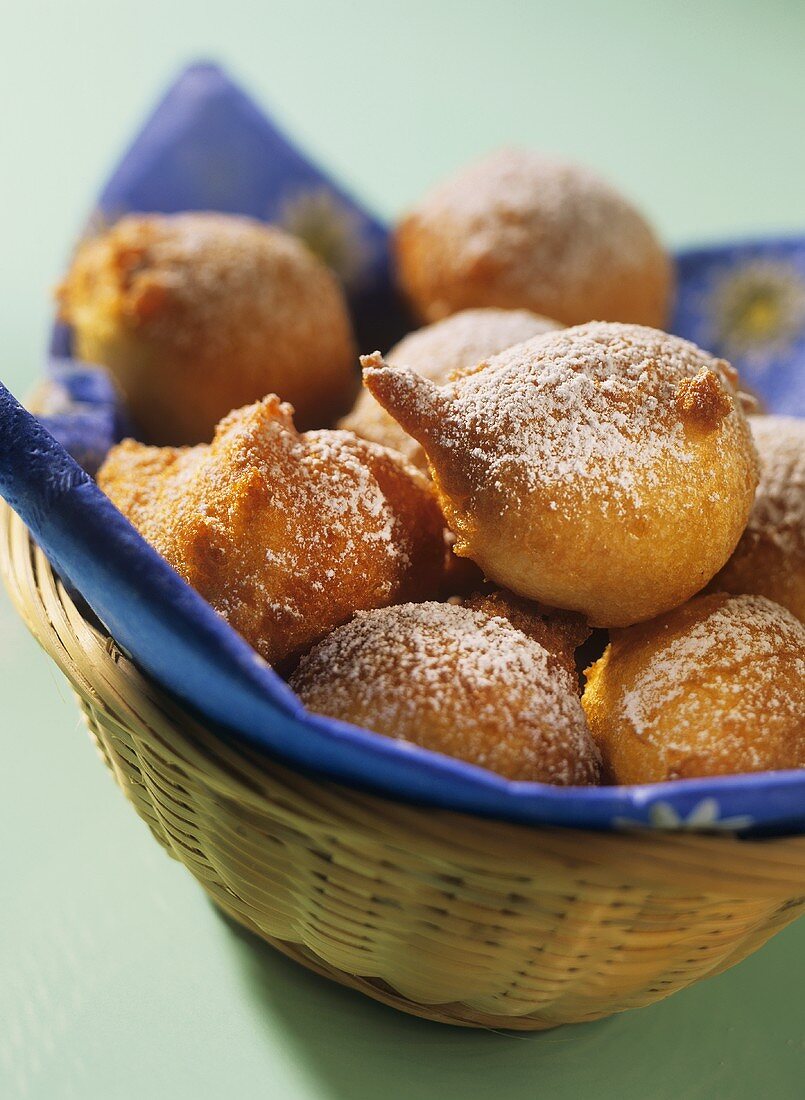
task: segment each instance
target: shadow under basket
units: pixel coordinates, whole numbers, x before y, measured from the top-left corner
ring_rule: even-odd
[[[70,681],[92,735],[120,787],[161,844],[192,873],[214,902],[234,919],[310,969],[401,1010],[433,1020],[465,1026],[530,1030],[589,1020],[648,1004],[740,961],[805,910],[805,837],[742,841],[729,836],[650,832],[622,834],[526,827],[404,805],[299,774],[257,753],[229,745],[185,712],[123,655],[112,639],[81,615],[17,515],[0,502],[0,565],[12,600],[34,636]]]

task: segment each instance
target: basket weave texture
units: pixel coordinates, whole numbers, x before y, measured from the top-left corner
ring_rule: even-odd
[[[76,607],[18,517],[0,502],[0,564],[12,601],[36,638],[70,681],[95,741],[121,789],[167,851],[187,867],[219,907],[301,964],[378,1000],[425,1018],[467,1026],[539,1029],[592,1019],[653,1002],[702,978],[719,973],[748,955],[805,910],[805,837],[743,842],[728,836],[656,833],[612,834],[528,828],[401,804],[301,775],[259,754],[227,744],[178,706]]]

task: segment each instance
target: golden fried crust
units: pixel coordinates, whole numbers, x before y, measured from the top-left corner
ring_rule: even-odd
[[[489,356],[496,354],[515,344],[560,327],[557,323],[526,310],[477,309],[465,311],[409,334],[387,353],[389,363],[407,366],[439,385],[443,385],[456,373],[476,365]],[[350,413],[338,425],[367,439],[398,451],[419,468],[427,473],[427,460],[423,450],[377,402],[367,390],[362,389]]]
[[[99,485],[156,549],[271,663],[278,663],[307,647],[358,611],[406,599],[424,599],[438,593],[444,569],[443,521],[430,481],[392,453],[344,432],[322,430],[299,435],[293,427],[290,408],[274,396],[233,413],[219,424],[212,444],[179,450],[147,447],[130,440],[112,449],[98,476]]]
[[[301,661],[290,682],[308,709],[487,768],[508,778],[566,785],[596,783],[600,763],[575,690],[575,679],[538,641],[517,629],[508,618],[478,609],[439,603],[409,604],[363,613],[325,638]]]
[[[414,309],[426,321],[435,321],[463,309],[475,307],[526,308],[570,325],[596,319],[630,322],[664,327],[674,282],[672,265],[653,231],[637,210],[605,182],[578,166],[553,161],[524,150],[504,149],[465,169],[429,192],[398,226],[394,241],[399,280]]]
[[[778,416],[750,417],[750,424],[760,459],[760,481],[747,527],[731,558],[710,585],[713,590],[764,595],[787,608],[805,623],[805,420]]]
[[[491,581],[527,598],[581,613],[594,626],[625,626],[671,609],[701,590],[728,559],[745,527],[757,482],[757,457],[728,365],[681,339],[641,326],[595,323],[546,334],[516,346],[441,388],[409,370],[385,365],[378,356],[363,357],[365,385],[426,451],[447,523],[457,537],[456,552],[475,561]]]
[[[704,595],[651,622],[612,632],[611,642],[603,657],[588,670],[583,703],[592,732],[601,750],[608,779],[621,784],[805,767],[805,628],[793,615],[761,596]]]
[[[730,412],[733,406],[733,397],[729,394],[719,378],[714,372],[703,367],[693,378],[684,378],[677,384],[675,400],[677,411],[681,420],[697,425],[704,430],[715,430],[719,424]]]
[[[118,381],[143,438],[157,444],[191,444],[210,441],[216,422],[230,411],[274,391],[293,404],[300,428],[325,427],[348,408],[357,387],[356,353],[344,296],[334,276],[301,242],[278,229],[246,218],[204,213],[168,215],[127,216],[103,234],[81,244],[58,294],[62,318],[74,328],[77,355],[86,360],[107,366]]]
[[[537,642],[551,654],[572,677],[576,676],[575,652],[590,636],[592,631],[581,616],[544,607],[501,590],[496,591],[475,593],[462,601],[465,607],[507,620],[517,629]]]

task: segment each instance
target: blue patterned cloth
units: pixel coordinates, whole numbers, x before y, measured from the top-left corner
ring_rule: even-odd
[[[105,372],[71,360],[70,330],[55,326],[42,417],[37,421],[0,385],[0,492],[26,523],[68,585],[81,594],[125,651],[144,669],[228,739],[241,741],[306,771],[402,800],[524,823],[600,829],[647,827],[777,834],[805,832],[805,771],[733,777],[624,788],[567,789],[508,781],[485,770],[307,712],[287,686],[195,591],[178,576],[108,501],[90,478],[109,446],[127,430],[125,412]],[[128,210],[170,212],[188,209],[214,209],[277,221],[304,238],[342,276],[363,348],[388,347],[410,326],[391,281],[386,229],[301,154],[217,67],[200,64],[184,72],[148,121],[102,193],[91,224],[104,224]],[[747,244],[686,252],[677,257],[681,285],[674,330],[732,359],[773,411],[805,414],[805,239]]]
[[[751,241],[686,251],[677,256],[679,286],[672,330],[729,361],[739,370],[742,381],[761,397],[768,411],[805,417],[805,238]]]

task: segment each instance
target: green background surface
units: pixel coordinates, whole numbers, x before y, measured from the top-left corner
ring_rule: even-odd
[[[673,244],[780,230],[804,229],[805,10],[799,1],[672,3],[451,3],[200,2],[81,0],[11,4],[0,1],[0,309],[3,380],[22,394],[37,375],[49,311],[48,292],[96,189],[157,93],[182,63],[199,56],[220,58],[322,161],[389,217],[432,181],[474,155],[505,142],[519,142],[579,158],[600,169],[641,203]],[[656,1006],[592,1025],[525,1037],[457,1031],[403,1017],[315,978],[235,931],[217,916],[186,872],[163,854],[109,779],[81,727],[67,688],[1,598],[0,615],[0,1097],[59,1099],[286,1097],[290,1100],[454,1100],[543,1098],[801,1098],[805,1093],[805,921],[789,929],[742,966]]]

